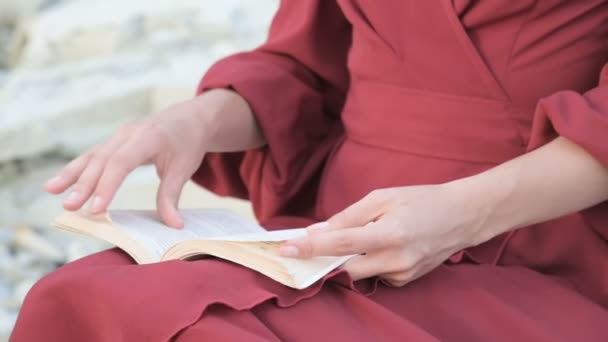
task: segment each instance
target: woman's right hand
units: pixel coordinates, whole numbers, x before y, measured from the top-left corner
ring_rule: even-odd
[[[178,228],[184,224],[176,209],[182,189],[185,184],[199,167],[206,151],[242,150],[263,145],[264,141],[250,108],[242,97],[231,91],[218,89],[210,91],[190,101],[179,104],[141,120],[124,125],[113,137],[78,157],[68,164],[53,178],[45,184],[45,190],[54,194],[61,194],[71,187],[70,193],[64,201],[64,209],[72,211],[79,210],[89,201],[89,212],[97,214],[105,211],[128,174],[141,165],[154,164],[161,180],[157,195],[157,209],[162,220],[170,226]]]

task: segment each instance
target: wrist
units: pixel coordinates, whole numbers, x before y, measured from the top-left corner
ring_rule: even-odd
[[[266,142],[252,110],[246,100],[240,95],[234,91],[225,89],[212,89],[199,96],[192,100],[193,110],[199,124],[205,131],[202,143],[205,147],[207,152],[233,152],[251,149],[263,146]]]
[[[460,179],[444,184],[447,190],[451,195],[455,202],[463,218],[465,234],[470,245],[473,246],[483,243],[513,228],[515,224],[513,221],[515,215],[508,214],[509,210],[507,204],[512,188],[506,183],[497,184],[490,182],[486,174],[482,174]]]
[[[222,119],[226,117],[232,111],[231,102],[235,101],[235,97],[239,97],[239,95],[230,90],[222,89],[211,89],[191,100],[190,103],[192,113],[197,126],[204,134],[201,134],[201,143],[207,150],[211,149],[218,139],[223,128],[223,123]]]

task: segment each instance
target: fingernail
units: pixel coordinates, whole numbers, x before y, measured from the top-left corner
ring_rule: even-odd
[[[95,213],[99,212],[103,203],[102,198],[99,196],[95,196],[92,201],[89,210],[90,212]]]
[[[311,231],[321,231],[325,230],[329,228],[329,223],[326,221],[322,222],[320,222],[312,225],[307,228]]]
[[[298,256],[299,252],[299,250],[297,247],[289,245],[290,246],[282,246],[280,249],[280,254],[283,256],[289,257],[293,257]]]
[[[59,185],[62,181],[62,177],[60,176],[56,176],[46,182],[46,185],[49,186],[54,186]]]
[[[65,200],[65,203],[74,203],[79,201],[80,199],[80,193],[76,191],[74,191],[70,193]]]

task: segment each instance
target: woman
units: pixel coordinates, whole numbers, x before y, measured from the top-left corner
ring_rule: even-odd
[[[321,255],[359,254],[342,268],[308,289],[296,292],[243,268],[216,259],[137,266],[119,250],[110,250],[69,264],[40,281],[28,296],[14,332],[13,341],[83,341],[316,340],[495,340],[599,341],[608,336],[608,146],[608,67],[601,68],[608,59],[608,1],[569,1],[409,1],[303,0],[282,2],[267,42],[257,50],[225,58],[214,66],[202,80],[198,97],[122,129],[110,140],[72,162],[46,188],[56,194],[74,186],[64,206],[75,211],[89,201],[92,213],[104,211],[125,176],[140,164],[155,163],[162,181],[158,195],[158,210],[165,223],[176,228],[183,224],[175,208],[182,186],[190,177],[216,193],[251,199],[259,220],[267,227],[288,227],[322,221],[310,227],[308,238],[286,242],[280,249],[285,256],[299,258]]]

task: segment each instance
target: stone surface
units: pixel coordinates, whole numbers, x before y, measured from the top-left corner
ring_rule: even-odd
[[[0,68],[8,66],[12,59],[11,54],[16,48],[14,39],[17,25],[28,21],[33,16],[43,3],[43,0],[22,0],[18,1],[2,0],[0,3]],[[0,87],[2,82],[0,78]]]
[[[9,24],[13,24],[24,17],[32,15],[43,3],[43,0],[22,0],[16,1],[4,0],[0,2],[0,23],[5,25]]]
[[[5,147],[0,152],[0,161],[18,158],[28,158],[53,151],[62,150],[78,153],[105,138],[121,124],[148,114],[150,110],[150,92],[155,83],[159,82],[161,66],[155,64],[148,58],[132,58],[101,60],[41,71],[24,71],[16,72],[9,78],[0,94],[0,144]]]
[[[17,317],[17,311],[4,311],[0,310],[0,341],[8,341],[9,336],[16,321]]]
[[[59,151],[76,154],[107,137],[121,124],[131,120],[143,117],[170,104],[192,97],[201,76],[211,63],[213,54],[196,48],[182,50],[180,55],[164,56],[157,54],[118,56],[85,61],[78,63],[41,70],[21,70],[11,73],[0,92],[0,144],[6,148],[0,149],[0,161],[30,157],[55,151]]]
[[[2,56],[0,51],[0,88],[1,90],[8,76],[8,72],[6,70],[2,69],[1,70],[2,64],[1,65]],[[1,34],[2,36],[2,32],[0,30],[0,44],[3,44]]]
[[[105,1],[78,1],[64,2],[20,27],[17,40],[22,40],[24,44],[16,44],[20,51],[13,51],[12,55],[19,56],[16,65],[31,67],[45,66],[50,64],[67,63],[94,56],[106,56],[127,50],[131,52],[152,49],[159,51],[178,48],[194,44],[203,44],[209,40],[230,39],[238,40],[242,43],[251,39],[264,30],[250,30],[256,26],[266,27],[272,13],[269,9],[276,3],[272,0],[224,0],[220,2],[213,0],[157,0],[152,2],[144,0],[107,0]]]
[[[15,247],[28,251],[32,254],[44,259],[59,263],[64,261],[66,258],[65,254],[61,248],[55,245],[46,239],[45,236],[34,231],[29,227],[24,226],[17,228],[15,239]],[[27,264],[27,258],[23,263]]]
[[[108,248],[108,244],[82,235],[65,232],[50,226],[51,220],[62,211],[62,196],[51,196],[42,191],[42,184],[70,160],[91,146],[107,138],[120,125],[192,97],[199,79],[212,62],[231,53],[252,49],[263,40],[279,0],[154,0],[105,0],[0,0],[0,272],[0,342],[7,340],[24,297],[35,282],[60,265]],[[129,176],[112,204],[113,209],[154,208],[158,180],[153,167],[143,167]],[[249,202],[217,197],[189,182],[184,189],[180,204],[182,208],[205,207],[228,207],[251,219],[253,215]]]
[[[29,291],[34,285],[36,281],[36,279],[29,278],[23,280],[16,285],[14,291],[13,296],[19,304],[20,305],[22,304],[26,296]]]

